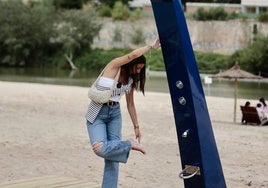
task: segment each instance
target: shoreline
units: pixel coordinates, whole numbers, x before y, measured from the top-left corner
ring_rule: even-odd
[[[148,70],[146,71],[148,76],[155,77],[165,77],[166,79],[167,75],[166,77],[166,72],[164,71],[154,71]],[[244,82],[255,82],[268,83],[268,78],[263,78],[261,79],[239,79],[239,81]],[[202,74],[199,74],[201,79],[205,79],[203,78],[208,76],[209,77],[213,75],[214,74],[206,74],[200,73]],[[212,79],[221,80],[226,80],[226,78],[214,78]]]
[[[103,169],[103,160],[96,156],[89,145],[89,141],[86,129],[84,116],[89,102],[87,95],[87,88],[76,86],[69,86],[26,83],[4,82],[0,81],[1,92],[0,109],[0,155],[0,182],[51,175],[63,177],[71,177],[89,180],[100,185]],[[128,163],[120,165],[119,188],[128,188],[183,187],[183,181],[177,177],[181,169],[177,138],[171,102],[169,95],[165,93],[147,92],[145,97],[140,93],[135,94],[136,107],[142,134],[142,143],[148,153],[144,156],[137,152],[131,152]],[[251,184],[252,187],[263,187],[268,186],[267,175],[268,153],[266,143],[268,139],[268,126],[244,126],[238,122],[233,124],[233,99],[214,97],[206,97],[208,107],[215,139],[220,157],[227,187],[234,187],[243,188]],[[134,137],[133,126],[126,110],[126,102],[122,97],[121,104],[123,119],[123,139]],[[238,105],[243,104],[247,99],[238,99]],[[241,112],[237,109],[237,121],[241,116]],[[258,102],[251,99],[252,103]]]

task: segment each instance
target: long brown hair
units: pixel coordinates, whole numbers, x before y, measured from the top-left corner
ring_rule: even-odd
[[[124,82],[128,82],[129,77],[131,77],[133,79],[133,83],[132,86],[135,90],[140,91],[144,94],[144,90],[146,78],[146,59],[144,55],[142,55],[139,57],[134,59],[130,62],[122,66],[122,67],[125,71]],[[137,69],[136,68],[138,64],[144,64],[143,68],[141,69],[140,73],[134,74],[134,73],[133,69]]]

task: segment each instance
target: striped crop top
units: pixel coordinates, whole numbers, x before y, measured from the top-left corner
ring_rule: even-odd
[[[130,92],[133,81],[133,79],[131,78],[129,78],[128,83],[125,85],[123,85],[119,83],[117,83],[115,89],[114,87],[113,93],[110,99],[112,101],[114,101],[119,102],[121,98],[125,93],[129,93]],[[104,104],[93,102],[95,101],[91,101],[88,107],[88,108],[85,118],[91,123],[93,123],[95,120],[97,116],[103,105]],[[97,87],[102,88],[111,88],[114,80],[109,78],[104,77],[100,77],[100,79],[98,83],[97,82]]]

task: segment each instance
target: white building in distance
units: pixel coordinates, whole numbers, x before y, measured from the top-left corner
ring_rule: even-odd
[[[268,0],[241,0],[241,4],[242,12],[245,13],[250,12],[254,13],[255,12],[257,14],[264,12],[268,12]]]

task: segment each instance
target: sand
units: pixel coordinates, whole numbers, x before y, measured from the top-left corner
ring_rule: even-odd
[[[84,117],[89,101],[87,97],[87,88],[70,86],[64,86],[24,83],[0,82],[0,182],[51,175],[80,178],[101,184],[103,165],[103,160],[94,154],[89,143]],[[148,152],[145,156],[135,151],[131,152],[128,163],[120,165],[119,188],[164,188],[183,187],[183,181],[177,176],[181,170],[180,158],[171,103],[169,94],[148,92],[145,97],[139,93],[135,94],[136,105],[142,136],[142,143]],[[223,169],[227,187],[232,188],[255,187],[268,187],[268,152],[267,148],[268,134],[268,126],[245,126],[240,124],[241,112],[237,110],[237,123],[233,123],[233,99],[213,97],[206,97],[213,129]],[[123,139],[134,137],[133,126],[127,113],[125,100],[122,98],[121,105],[123,116]],[[247,99],[238,99],[238,106],[244,104]],[[250,100],[253,105],[258,102]]]

